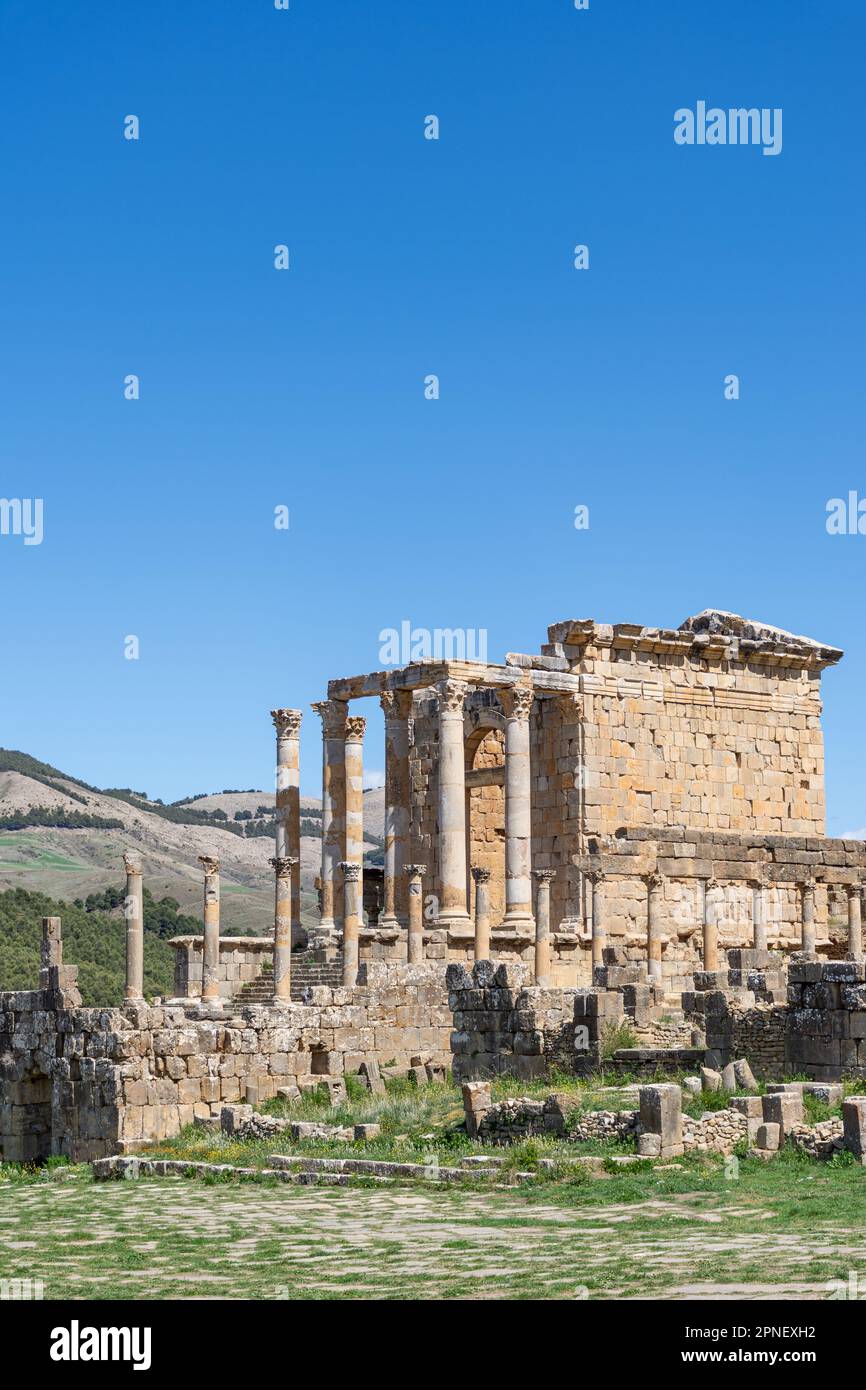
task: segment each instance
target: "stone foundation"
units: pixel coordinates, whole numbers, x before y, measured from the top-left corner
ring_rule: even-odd
[[[77,1162],[133,1149],[145,1142],[171,1137],[196,1119],[218,1116],[223,1104],[246,1099],[267,1100],[285,1087],[288,1094],[375,1063],[410,1067],[418,1058],[438,1066],[448,1065],[451,1021],[440,968],[429,964],[417,967],[369,965],[365,983],[352,988],[313,988],[309,1004],[290,1004],[280,1008],[255,1006],[234,1012],[176,1001],[151,1006],[142,1002],[107,1010],[81,1009],[75,990],[42,990],[0,994],[0,1160],[31,1161],[62,1153]]]

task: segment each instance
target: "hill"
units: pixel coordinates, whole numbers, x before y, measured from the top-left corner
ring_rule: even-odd
[[[0,749],[0,889],[22,888],[71,901],[114,887],[123,880],[122,850],[135,849],[143,858],[145,885],[156,899],[173,897],[183,911],[201,917],[202,878],[198,854],[217,854],[221,860],[222,928],[227,935],[270,932],[273,922],[273,876],[268,861],[273,854],[273,791],[230,791],[187,799],[168,806],[128,788],[99,789],[23,752]],[[320,866],[320,801],[306,796],[302,798],[302,921],[311,925],[317,920],[314,881]],[[380,852],[384,820],[384,793],[379,789],[364,793],[366,849]],[[250,819],[234,819],[239,811]]]
[[[62,917],[64,963],[79,965],[79,984],[84,1004],[95,1008],[121,1004],[124,995],[126,926],[120,910],[92,911],[33,892],[17,889],[0,893],[0,990],[34,989],[38,984],[42,916]],[[152,898],[145,905],[144,964],[145,993],[149,996],[172,994],[174,954],[163,933],[181,934],[193,925],[188,919],[178,918],[171,923],[172,911],[155,903]]]

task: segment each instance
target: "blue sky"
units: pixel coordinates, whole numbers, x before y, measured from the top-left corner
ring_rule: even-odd
[[[380,630],[408,619],[416,626],[487,628],[490,658],[539,647],[549,623],[573,616],[673,626],[708,605],[735,610],[846,648],[845,662],[824,677],[829,833],[864,826],[864,536],[828,536],[826,501],[866,487],[864,467],[863,4],[592,0],[586,12],[566,0],[374,0],[293,0],[287,13],[265,0],[153,0],[138,6],[4,0],[0,13],[2,172],[0,390],[0,496],[44,498],[44,543],[0,536],[5,658],[0,739],[101,785],[130,785],[170,800],[195,791],[272,785],[272,704],[309,706],[331,677],[377,668]],[[783,152],[772,159],[754,147],[678,147],[673,139],[675,109],[708,105],[783,108]],[[320,724],[308,711],[302,736],[302,789],[319,790]],[[381,714],[369,701],[368,768],[382,769]],[[590,245],[590,271],[572,269],[574,244]],[[126,374],[141,376],[141,400],[123,399]],[[290,246],[291,270],[273,269],[275,244]],[[740,375],[740,400],[723,399],[726,374]],[[127,114],[141,118],[139,142],[122,138]],[[590,530],[574,530],[575,505],[590,506]],[[427,114],[440,117],[440,140],[422,138]],[[424,400],[427,374],[440,376],[440,400]],[[124,660],[126,635],[140,638],[140,660]],[[278,504],[290,507],[290,530],[272,526]]]

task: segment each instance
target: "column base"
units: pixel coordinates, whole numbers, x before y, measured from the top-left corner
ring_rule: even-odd
[[[510,930],[528,928],[534,932],[536,924],[535,919],[531,912],[523,910],[507,911],[501,922],[501,929]]]
[[[445,931],[458,930],[473,931],[472,920],[467,912],[461,913],[452,912],[447,914],[440,914],[427,930]]]

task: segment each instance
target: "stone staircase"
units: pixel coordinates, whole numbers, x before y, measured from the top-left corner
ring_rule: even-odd
[[[302,993],[307,987],[324,986],[333,988],[341,985],[342,973],[342,963],[340,958],[330,961],[316,960],[310,952],[302,951],[292,954],[291,975],[291,999],[301,1003]],[[239,1007],[257,1004],[270,1004],[273,999],[273,974],[271,969],[260,973],[256,978],[244,984],[232,998],[232,1003]]]

